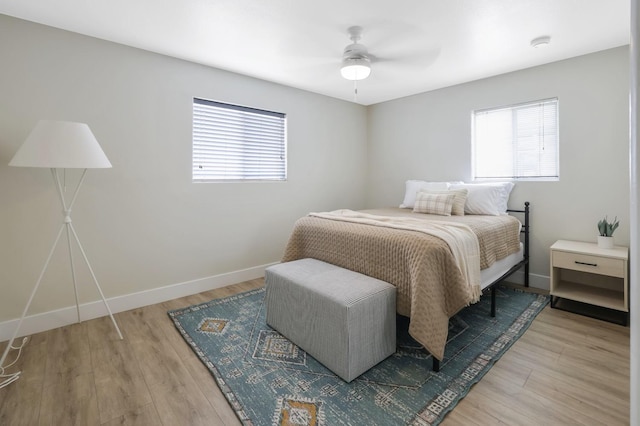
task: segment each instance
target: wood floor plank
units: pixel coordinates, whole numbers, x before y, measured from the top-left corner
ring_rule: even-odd
[[[161,321],[165,321],[171,325],[163,328],[165,337],[172,345],[177,354],[183,361],[185,367],[203,394],[211,404],[222,421],[224,425],[239,425],[240,423],[235,414],[231,409],[226,399],[213,379],[213,377],[209,371],[193,352],[193,351],[185,342],[183,338],[166,314],[167,311],[186,307],[179,302],[170,301],[158,306],[164,317]]]
[[[541,327],[549,324],[552,328],[556,327],[556,331],[561,332],[561,330],[557,329],[557,324],[561,323],[566,325],[562,328],[571,330],[577,333],[581,333],[588,337],[593,337],[599,340],[605,341],[616,340],[622,337],[628,339],[630,328],[616,324],[588,317],[557,309],[553,309],[548,306],[543,310],[540,317],[540,321],[536,321],[536,324]]]
[[[465,398],[449,413],[448,413],[440,425],[445,426],[470,426],[479,425],[477,426],[493,425],[498,426],[507,424],[486,411],[484,408],[480,408],[474,405],[474,400]]]
[[[163,424],[153,402],[138,409],[126,414],[120,416],[104,423],[102,423],[102,426],[119,426],[123,425],[132,426],[157,426]]]
[[[550,351],[541,345],[536,345],[537,341],[522,340],[513,345],[509,352],[513,355],[518,355],[519,362],[524,365],[526,364],[529,368],[533,368],[539,364],[543,363],[548,366],[558,361],[562,353],[555,350]]]
[[[92,373],[70,376],[65,383],[57,381],[52,385],[44,387],[41,408],[41,413],[38,424],[41,426],[56,426],[60,425],[79,426],[101,425],[100,421],[95,390],[95,386],[94,377]]]
[[[200,390],[209,401],[222,421],[224,425],[240,425],[240,422],[235,414],[209,371],[186,344],[178,332],[174,328],[176,350],[183,358],[186,367]]]
[[[551,333],[543,327],[538,326],[534,327],[532,326],[527,332],[529,338],[533,340],[537,349],[536,352],[543,351],[548,352],[551,357],[552,354],[558,357],[562,352],[566,341],[585,341],[586,336],[579,334],[574,334],[568,335],[564,330],[555,334]],[[524,340],[523,342],[528,342],[528,340]]]
[[[583,350],[577,350],[571,347],[567,347],[557,362],[558,367],[571,377],[578,378],[591,386],[598,387],[603,391],[609,394],[615,394],[621,397],[629,394],[626,388],[630,372],[628,363],[621,360],[615,360],[610,356],[608,362],[601,362],[602,358],[597,359],[590,355],[590,352]],[[621,390],[624,386],[625,390]]]
[[[584,415],[582,412],[568,409],[565,405],[560,405],[553,399],[548,398],[547,396],[528,391],[528,388],[519,386],[513,383],[508,375],[503,375],[498,371],[490,371],[479,384],[482,390],[488,393],[492,393],[497,403],[511,401],[514,407],[519,407],[522,413],[543,424],[558,424],[565,425],[569,424],[594,425],[592,417]]]
[[[14,372],[21,371],[21,376],[19,380],[0,390],[0,425],[6,426],[31,425],[38,424],[38,420],[41,410],[42,395],[48,349],[46,340],[36,338],[30,340],[24,348],[18,362],[8,370]],[[9,359],[14,360],[17,353],[12,353]]]
[[[578,413],[582,416],[586,416],[590,421],[583,423],[590,425],[600,425],[619,424],[620,420],[619,416],[613,416],[597,407],[587,403],[581,398],[574,395],[565,393],[562,386],[559,387],[555,385],[556,379],[552,385],[547,381],[539,379],[536,374],[526,386],[527,391],[544,397],[553,401],[557,405],[568,412]]]
[[[628,376],[624,376],[616,373],[611,370],[607,371],[602,371],[598,364],[592,365],[578,362],[580,361],[560,357],[556,359],[547,358],[543,356],[537,357],[537,361],[532,361],[531,360],[531,345],[526,341],[521,345],[514,345],[510,351],[510,355],[519,357],[517,363],[521,364],[524,361],[530,361],[527,365],[532,366],[536,362],[538,365],[534,371],[560,378],[566,381],[571,381],[577,383],[581,383],[583,387],[598,389],[604,394],[603,398],[608,398],[612,393],[624,396],[628,387]]]
[[[186,307],[193,304],[197,304],[251,290],[264,286],[263,278],[201,293],[197,299],[190,297],[169,301],[159,305],[159,309],[155,311],[158,321],[165,321],[169,326],[163,328],[166,338],[173,346],[177,353],[183,361],[185,366],[199,388],[212,405],[224,425],[233,426],[241,424],[214,380],[211,374],[186,343],[166,314],[167,311]]]
[[[524,367],[516,366],[512,363],[504,362],[499,361],[494,365],[489,373],[500,374],[504,376],[508,376],[510,380],[522,387],[525,385],[533,369]]]
[[[505,405],[492,400],[493,395],[489,392],[483,390],[482,392],[475,392],[473,390],[464,398],[463,403],[472,405],[479,411],[491,416],[501,423],[509,425],[539,425],[542,423],[537,423],[530,417],[521,413],[516,406],[511,404]],[[496,423],[490,422],[491,425]],[[454,410],[458,408],[457,406]]]
[[[149,388],[164,387],[168,389],[185,385],[187,373],[181,361],[164,337],[164,333],[153,323],[152,319],[147,313],[148,309],[137,309],[123,313],[124,324],[129,344],[132,348],[139,363],[141,371]]]
[[[221,425],[225,424],[214,409],[195,384],[192,383],[185,386],[178,387],[166,392],[154,392],[153,395],[156,407],[165,425],[173,425],[184,424],[192,426],[207,425]]]
[[[109,317],[102,317],[88,322],[92,363],[95,380],[97,398],[101,422],[106,422],[142,408],[152,402],[151,396],[126,333],[123,330],[124,340],[119,340],[116,334],[112,331],[113,327]],[[118,320],[122,319],[118,315]]]
[[[626,400],[615,395],[611,395],[608,391],[599,386],[583,382],[579,379],[559,374],[548,374],[541,371],[534,371],[531,376],[527,384],[528,388],[536,388],[540,394],[555,394],[556,398],[561,398],[567,402],[572,401],[578,401],[580,405],[575,408],[583,412],[587,411],[593,416],[603,422],[609,424],[628,424],[629,407],[628,398]]]
[[[87,330],[87,323],[80,323],[52,330],[48,335],[46,366],[44,377],[41,410],[46,413],[54,412],[54,415],[40,416],[38,424],[43,425],[85,425],[100,424],[96,397]]]
[[[51,330],[48,333],[48,353],[44,386],[47,388],[56,385],[64,386],[64,384],[78,376],[92,373],[91,357],[87,327],[87,322],[83,322]]]
[[[177,418],[186,416],[190,419],[188,424],[203,424],[201,419],[207,419],[214,424],[221,424],[221,420],[213,407],[199,389],[195,381],[174,349],[159,326],[159,321],[152,308],[147,307],[142,309],[137,309],[126,313],[124,322],[130,342],[140,366],[142,372],[158,411],[163,418]],[[187,403],[174,404],[174,398],[181,399],[184,394],[190,395]]]

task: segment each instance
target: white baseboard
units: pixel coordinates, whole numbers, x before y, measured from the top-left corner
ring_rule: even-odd
[[[246,269],[175,284],[135,293],[115,297],[107,299],[110,308],[113,313],[121,312],[186,296],[246,281],[263,277],[265,269],[272,264],[267,264]],[[26,317],[22,324],[17,337],[20,337],[72,324],[77,322],[77,314],[76,305]],[[80,317],[82,321],[107,316],[108,312],[102,300],[80,304]],[[18,326],[19,319],[0,322],[0,343],[10,339]]]
[[[529,273],[529,286],[531,287],[548,291],[550,288],[550,277],[548,276],[533,274]],[[521,285],[524,285],[524,272],[519,270],[518,270],[509,277],[505,281]]]
[[[113,313],[121,312],[146,306],[246,281],[263,277],[265,269],[272,264],[267,264],[260,266],[171,285],[140,292],[114,297],[107,300],[110,308]],[[77,322],[76,306],[71,306],[65,308],[25,317],[17,337],[25,336],[72,324]],[[83,321],[105,316],[108,314],[103,302],[100,300],[80,305],[80,316]],[[16,319],[0,323],[0,342],[10,340],[20,320]],[[550,287],[550,277],[530,273],[530,286],[548,291]],[[524,272],[517,271],[506,280],[518,284],[524,285]]]

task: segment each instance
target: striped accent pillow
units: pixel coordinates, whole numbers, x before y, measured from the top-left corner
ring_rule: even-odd
[[[451,216],[453,204],[456,195],[452,193],[435,194],[421,191],[417,194],[413,212],[447,216]]]
[[[446,191],[434,190],[426,190],[420,192],[425,192],[433,194],[454,194],[455,196],[452,207],[451,215],[465,215],[465,206],[469,190],[465,189],[451,189]]]

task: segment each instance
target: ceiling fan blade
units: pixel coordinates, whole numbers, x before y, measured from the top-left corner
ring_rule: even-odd
[[[398,54],[390,56],[385,56],[369,55],[374,68],[377,64],[386,63],[393,63],[399,66],[407,66],[421,68],[425,68],[431,66],[438,58],[440,54],[440,48],[431,49],[418,52],[414,52],[406,55],[400,55]]]

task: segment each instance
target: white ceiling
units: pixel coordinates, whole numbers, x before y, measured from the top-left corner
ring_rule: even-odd
[[[0,13],[278,83],[366,105],[372,104],[623,45],[629,44],[630,0],[96,0],[0,0]],[[339,71],[343,48],[350,43],[346,28],[357,24],[364,28],[362,43],[380,60],[373,63],[371,77],[358,83],[358,97],[354,99],[354,83],[341,78]],[[532,39],[545,35],[552,36],[551,44],[546,48],[533,49],[530,45]]]

